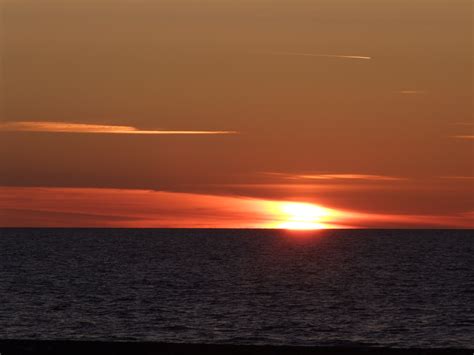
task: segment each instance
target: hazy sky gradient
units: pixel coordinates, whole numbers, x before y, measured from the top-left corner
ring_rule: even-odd
[[[473,140],[454,137],[472,137],[472,2],[468,0],[238,0],[87,0],[1,0],[1,65],[4,72],[0,102],[1,125],[15,126],[20,122],[50,122],[129,127],[144,131],[232,131],[240,134],[208,135],[148,135],[76,134],[56,132],[0,131],[0,185],[7,187],[52,187],[134,189],[284,201],[308,201],[332,208],[371,214],[426,216],[460,216],[458,226],[472,225],[473,197]],[[15,219],[19,225],[32,213],[17,211]],[[180,213],[175,224],[182,226],[186,216]],[[165,207],[158,197],[155,204]],[[385,220],[375,226],[389,225]]]

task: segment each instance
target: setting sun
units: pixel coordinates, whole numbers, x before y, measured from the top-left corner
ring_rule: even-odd
[[[282,221],[278,226],[279,228],[297,230],[304,230],[323,229],[328,227],[323,223],[330,214],[330,210],[308,203],[284,203],[281,205]]]

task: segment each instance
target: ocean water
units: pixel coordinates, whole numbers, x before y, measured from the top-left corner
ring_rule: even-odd
[[[474,348],[474,237],[472,231],[452,230],[339,230],[304,233],[268,230],[16,229],[0,229],[0,338],[123,340],[205,343],[258,344],[321,346],[455,347]]]

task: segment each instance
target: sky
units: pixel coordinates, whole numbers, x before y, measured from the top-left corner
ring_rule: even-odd
[[[468,0],[89,0],[0,0],[0,226],[99,227],[331,228],[470,228],[474,226],[472,63],[472,2]]]

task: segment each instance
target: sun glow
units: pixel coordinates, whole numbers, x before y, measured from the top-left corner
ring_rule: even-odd
[[[278,228],[297,230],[308,230],[323,229],[329,227],[323,222],[327,221],[331,214],[331,210],[315,205],[307,203],[297,203],[290,202],[281,204],[281,218],[282,222],[278,224]]]

